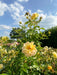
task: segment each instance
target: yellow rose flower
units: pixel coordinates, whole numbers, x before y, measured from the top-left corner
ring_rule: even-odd
[[[3,69],[3,64],[0,64],[0,69]]]
[[[16,54],[14,54],[13,56],[15,59],[16,55]]]
[[[31,19],[33,20],[39,16],[39,14],[35,13],[33,15],[32,13]]]
[[[4,56],[2,52],[1,55],[2,58]]]
[[[44,50],[48,50],[48,46],[46,46],[45,45]]]
[[[4,54],[7,54],[7,50],[4,50]]]
[[[22,48],[22,53],[26,54],[24,55],[28,57],[33,56],[36,54],[37,50],[35,47],[34,42],[29,43],[31,42],[28,42],[24,43],[24,44]]]
[[[39,55],[41,53],[38,52],[37,54]]]
[[[11,58],[9,58],[8,61],[11,61]]]
[[[13,50],[11,50],[11,53],[15,53],[15,51]]]
[[[5,60],[4,58],[3,63],[6,63],[6,59]]]
[[[52,66],[48,66],[48,70],[52,70]]]
[[[9,54],[13,53],[10,51],[12,50],[8,51],[8,55]]]
[[[17,55],[20,53],[17,51],[14,53]]]
[[[55,52],[53,52],[54,59],[55,58],[57,58],[57,53]]]
[[[2,41],[6,41],[10,39],[6,36],[3,36],[2,39]]]
[[[51,33],[49,30],[48,34],[50,35]]]

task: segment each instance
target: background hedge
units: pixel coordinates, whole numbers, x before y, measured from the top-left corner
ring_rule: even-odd
[[[47,39],[41,40],[42,44],[42,46],[47,46],[51,47],[49,46],[56,48],[57,48],[57,26],[53,27],[44,31],[47,35],[48,35],[48,32],[51,32],[50,36],[47,37],[49,38]]]

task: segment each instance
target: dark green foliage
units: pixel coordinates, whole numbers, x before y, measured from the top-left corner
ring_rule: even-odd
[[[41,40],[42,44],[42,46],[47,46],[45,45],[50,46],[56,48],[57,48],[57,26],[55,27],[53,27],[47,30],[45,30],[45,34],[46,32],[47,36],[49,31],[51,32],[50,36],[48,36],[48,39]]]
[[[13,28],[11,32],[10,33],[10,37],[14,39],[15,37],[15,39],[19,38],[19,39],[23,38],[24,34],[25,36],[25,31],[23,29],[19,28]]]

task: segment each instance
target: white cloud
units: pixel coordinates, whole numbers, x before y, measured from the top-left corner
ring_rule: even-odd
[[[7,31],[4,32],[5,35],[9,35],[11,33]]]
[[[18,21],[23,21],[24,19],[24,15],[25,9],[24,11],[24,6],[23,6],[19,3],[18,2],[14,2],[14,4],[10,4],[9,7],[9,11],[11,14],[11,15],[15,22],[14,24],[18,24],[20,22]]]
[[[6,25],[0,25],[0,30],[6,30],[4,29],[9,30],[13,27]]]
[[[43,10],[38,9],[37,12],[39,13],[43,13]]]
[[[5,12],[5,11],[9,11],[13,20],[14,20],[14,24],[18,24],[20,22],[18,21],[23,21],[25,17],[24,18],[25,9],[24,11],[24,6],[23,6],[19,3],[17,1],[13,3],[8,5],[6,3],[2,3],[0,0],[0,16],[3,16]],[[28,0],[23,0],[26,1]],[[0,29],[1,29],[1,28],[0,27]]]
[[[3,16],[5,12],[6,10],[7,12],[8,7],[6,3],[2,3],[0,0],[0,16]]]
[[[46,15],[45,20],[44,18],[40,24],[39,23],[40,26],[45,28],[46,29],[56,26],[57,26],[57,16],[51,15]]]
[[[44,14],[42,13],[38,15],[40,16],[38,17],[43,17],[43,21],[45,18],[46,20],[47,14]]]
[[[57,16],[57,11],[56,14]]]
[[[17,0],[20,2],[28,2],[30,0]]]
[[[1,36],[8,36],[9,37],[10,32],[9,32],[5,30],[1,32],[0,35]]]
[[[10,32],[6,31],[4,31],[3,36],[9,36]]]

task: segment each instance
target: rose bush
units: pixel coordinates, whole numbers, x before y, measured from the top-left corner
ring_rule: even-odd
[[[0,74],[3,75],[3,74],[8,75],[57,75],[57,49],[54,49],[50,47],[46,46],[43,48],[41,46],[40,39],[49,38],[44,34],[46,33],[42,33],[41,30],[41,29],[45,29],[43,28],[42,28],[38,25],[42,19],[43,18],[38,16],[40,15],[36,13],[33,13],[31,16],[31,14],[27,12],[25,15],[25,17],[29,20],[27,21],[23,24],[21,23],[23,22],[18,22],[20,23],[19,27],[20,27],[19,29],[21,30],[15,30],[14,33],[17,32],[15,33],[20,33],[20,34],[19,39],[18,37],[15,41],[14,39],[14,42],[9,43],[9,38],[4,36],[4,38],[3,36],[0,40]],[[24,32],[24,34],[22,32],[23,30]],[[13,35],[12,33],[11,38]],[[22,36],[21,36],[22,34],[24,35]],[[20,35],[21,37],[20,39]]]

